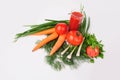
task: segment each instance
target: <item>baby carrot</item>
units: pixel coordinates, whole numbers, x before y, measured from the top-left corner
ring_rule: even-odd
[[[58,36],[59,35],[55,32],[51,34],[51,35],[44,39],[35,46],[32,51],[36,51],[37,50],[41,47],[44,46],[44,45],[52,40],[56,39]]]
[[[36,36],[46,34],[50,34],[54,32],[55,32],[55,28],[51,28],[46,30],[44,30],[30,35],[35,35]]]
[[[50,55],[52,55],[61,47],[65,40],[66,36],[66,34],[62,34],[64,35],[60,35],[57,41],[53,47],[50,53]]]

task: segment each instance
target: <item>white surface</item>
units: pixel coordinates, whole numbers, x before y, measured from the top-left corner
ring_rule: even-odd
[[[119,0],[0,0],[0,37],[1,35],[0,42],[0,80],[120,80],[120,75],[119,77],[120,71],[120,55],[119,51],[120,41],[120,10]],[[105,57],[102,61],[101,59],[97,60],[95,64],[83,64],[76,70],[71,70],[67,68],[59,72],[54,71],[50,66],[45,63],[44,58],[46,54],[43,50],[39,50],[33,53],[31,51],[34,45],[34,42],[40,38],[34,37],[35,38],[28,37],[20,39],[17,43],[12,43],[15,34],[19,32],[21,32],[25,30],[24,26],[22,25],[28,24],[32,24],[41,23],[45,21],[43,20],[47,18],[54,19],[67,19],[69,18],[68,13],[72,11],[73,10],[79,10],[80,4],[84,4],[85,8],[86,9],[88,14],[91,16],[92,22],[91,28],[91,32],[95,33],[97,37],[99,40],[103,40],[105,47],[106,52],[105,53]],[[43,55],[38,53],[43,52]]]

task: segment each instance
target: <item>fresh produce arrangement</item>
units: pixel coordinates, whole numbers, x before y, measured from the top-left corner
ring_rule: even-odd
[[[46,19],[47,22],[45,23],[40,24],[36,25],[29,25],[30,29],[21,33],[16,34],[16,40],[22,37],[29,36],[38,36],[38,37],[43,35],[47,35],[47,37],[41,41],[37,41],[36,45],[32,50],[33,52],[41,48],[44,48],[48,54],[46,55],[46,59],[47,63],[53,67],[54,69],[59,70],[60,70],[66,66],[70,66],[72,68],[76,68],[83,62],[89,62],[94,63],[94,60],[98,58],[98,57],[103,58],[104,56],[103,43],[102,45],[101,41],[98,41],[94,33],[89,33],[90,23],[90,17],[87,17],[86,12],[82,10],[81,12],[77,11],[71,12],[70,17],[70,19],[66,20],[56,20]],[[43,52],[42,53],[43,55]]]

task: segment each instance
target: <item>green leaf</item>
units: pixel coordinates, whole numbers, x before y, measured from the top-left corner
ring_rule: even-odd
[[[93,63],[94,63],[94,59],[90,59],[90,62]]]
[[[104,54],[102,52],[101,54],[100,52],[99,57],[103,59],[104,58]]]

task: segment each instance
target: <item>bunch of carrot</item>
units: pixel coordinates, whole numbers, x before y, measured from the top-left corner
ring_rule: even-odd
[[[44,30],[33,34],[31,35],[37,36],[47,34],[51,34],[46,38],[44,39],[35,46],[32,51],[36,51],[37,50],[49,42],[57,38],[58,38],[57,42],[55,44],[52,49],[50,53],[50,55],[53,55],[61,46],[64,42],[65,40],[66,34],[60,35],[59,36],[55,30],[55,28],[51,28],[46,30]]]

